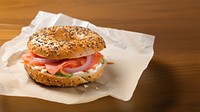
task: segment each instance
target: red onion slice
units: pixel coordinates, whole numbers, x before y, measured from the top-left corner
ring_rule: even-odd
[[[88,68],[91,64],[94,56],[93,55],[89,55],[88,57],[87,55],[86,63],[79,67],[73,68],[69,68],[67,67],[63,68],[63,72],[70,73],[74,73],[80,71],[82,71]]]
[[[51,63],[56,63],[62,61],[60,60],[55,60],[42,58],[33,58],[32,62],[40,63],[44,64]]]

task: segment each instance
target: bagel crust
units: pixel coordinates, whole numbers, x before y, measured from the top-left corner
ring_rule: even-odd
[[[42,72],[42,69],[33,69],[34,67],[35,66],[24,64],[25,69],[31,78],[35,81],[42,84],[49,86],[67,87],[70,87],[75,86],[89,82],[93,82],[97,80],[102,74],[106,65],[106,61],[105,63],[101,65],[101,67],[97,69],[94,73],[90,73],[84,72],[84,75],[75,75],[71,77],[70,78],[61,76],[53,75],[47,72]]]
[[[51,26],[53,27],[44,28],[38,31],[31,36],[27,44],[29,50],[34,53],[40,56],[45,58],[57,60],[69,58],[67,59],[76,58],[77,58],[89,55],[101,50],[103,50],[106,46],[104,41],[102,37],[95,32],[87,28],[82,27],[78,26]]]

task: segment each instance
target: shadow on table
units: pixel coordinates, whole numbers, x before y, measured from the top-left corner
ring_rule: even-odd
[[[89,103],[73,105],[67,105],[51,102],[33,98],[11,97],[4,96],[0,96],[0,112],[12,112],[16,111],[25,112],[29,111],[30,112],[38,112],[42,111],[55,112],[68,112],[66,111],[75,112],[94,112],[92,111],[99,112],[106,111],[125,112],[163,112],[170,108],[172,106],[176,104],[176,100],[178,96],[178,86],[173,68],[161,62],[156,60],[152,60],[148,67],[143,73],[139,81],[135,91],[131,100],[126,102],[109,97],[102,98],[98,100]]]
[[[176,77],[177,75],[172,67],[166,64],[156,60],[152,60],[148,67],[144,72],[140,79],[132,99],[131,99],[133,111],[140,112],[162,112],[166,111],[176,104],[179,96],[178,91],[178,85]]]

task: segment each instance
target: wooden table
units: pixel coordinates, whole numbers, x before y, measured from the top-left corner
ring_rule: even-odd
[[[199,0],[186,0],[182,1],[176,0],[110,0],[50,0],[5,0],[0,0],[0,45],[13,38],[20,33],[21,28],[28,25],[38,12],[40,10],[56,13],[63,13],[80,19],[89,21],[99,26],[109,27],[151,34],[156,36],[154,50],[155,50],[155,54],[151,62],[140,78],[136,89],[131,100],[126,102],[109,97],[102,98],[96,101],[89,103],[77,105],[67,105],[31,98],[12,97],[0,96],[0,112],[40,112],[44,111],[51,112],[86,112],[90,111],[101,112],[103,111],[128,112],[195,112],[200,111],[200,37],[200,4]]]

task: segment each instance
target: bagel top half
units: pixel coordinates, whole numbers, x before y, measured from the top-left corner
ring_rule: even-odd
[[[51,26],[53,27],[44,28],[34,33],[30,38],[27,44],[29,50],[34,53],[42,57],[43,57],[56,60],[65,59],[77,58],[89,55],[102,50],[106,47],[105,43],[102,37],[95,32],[87,28],[82,27],[78,26]]]

